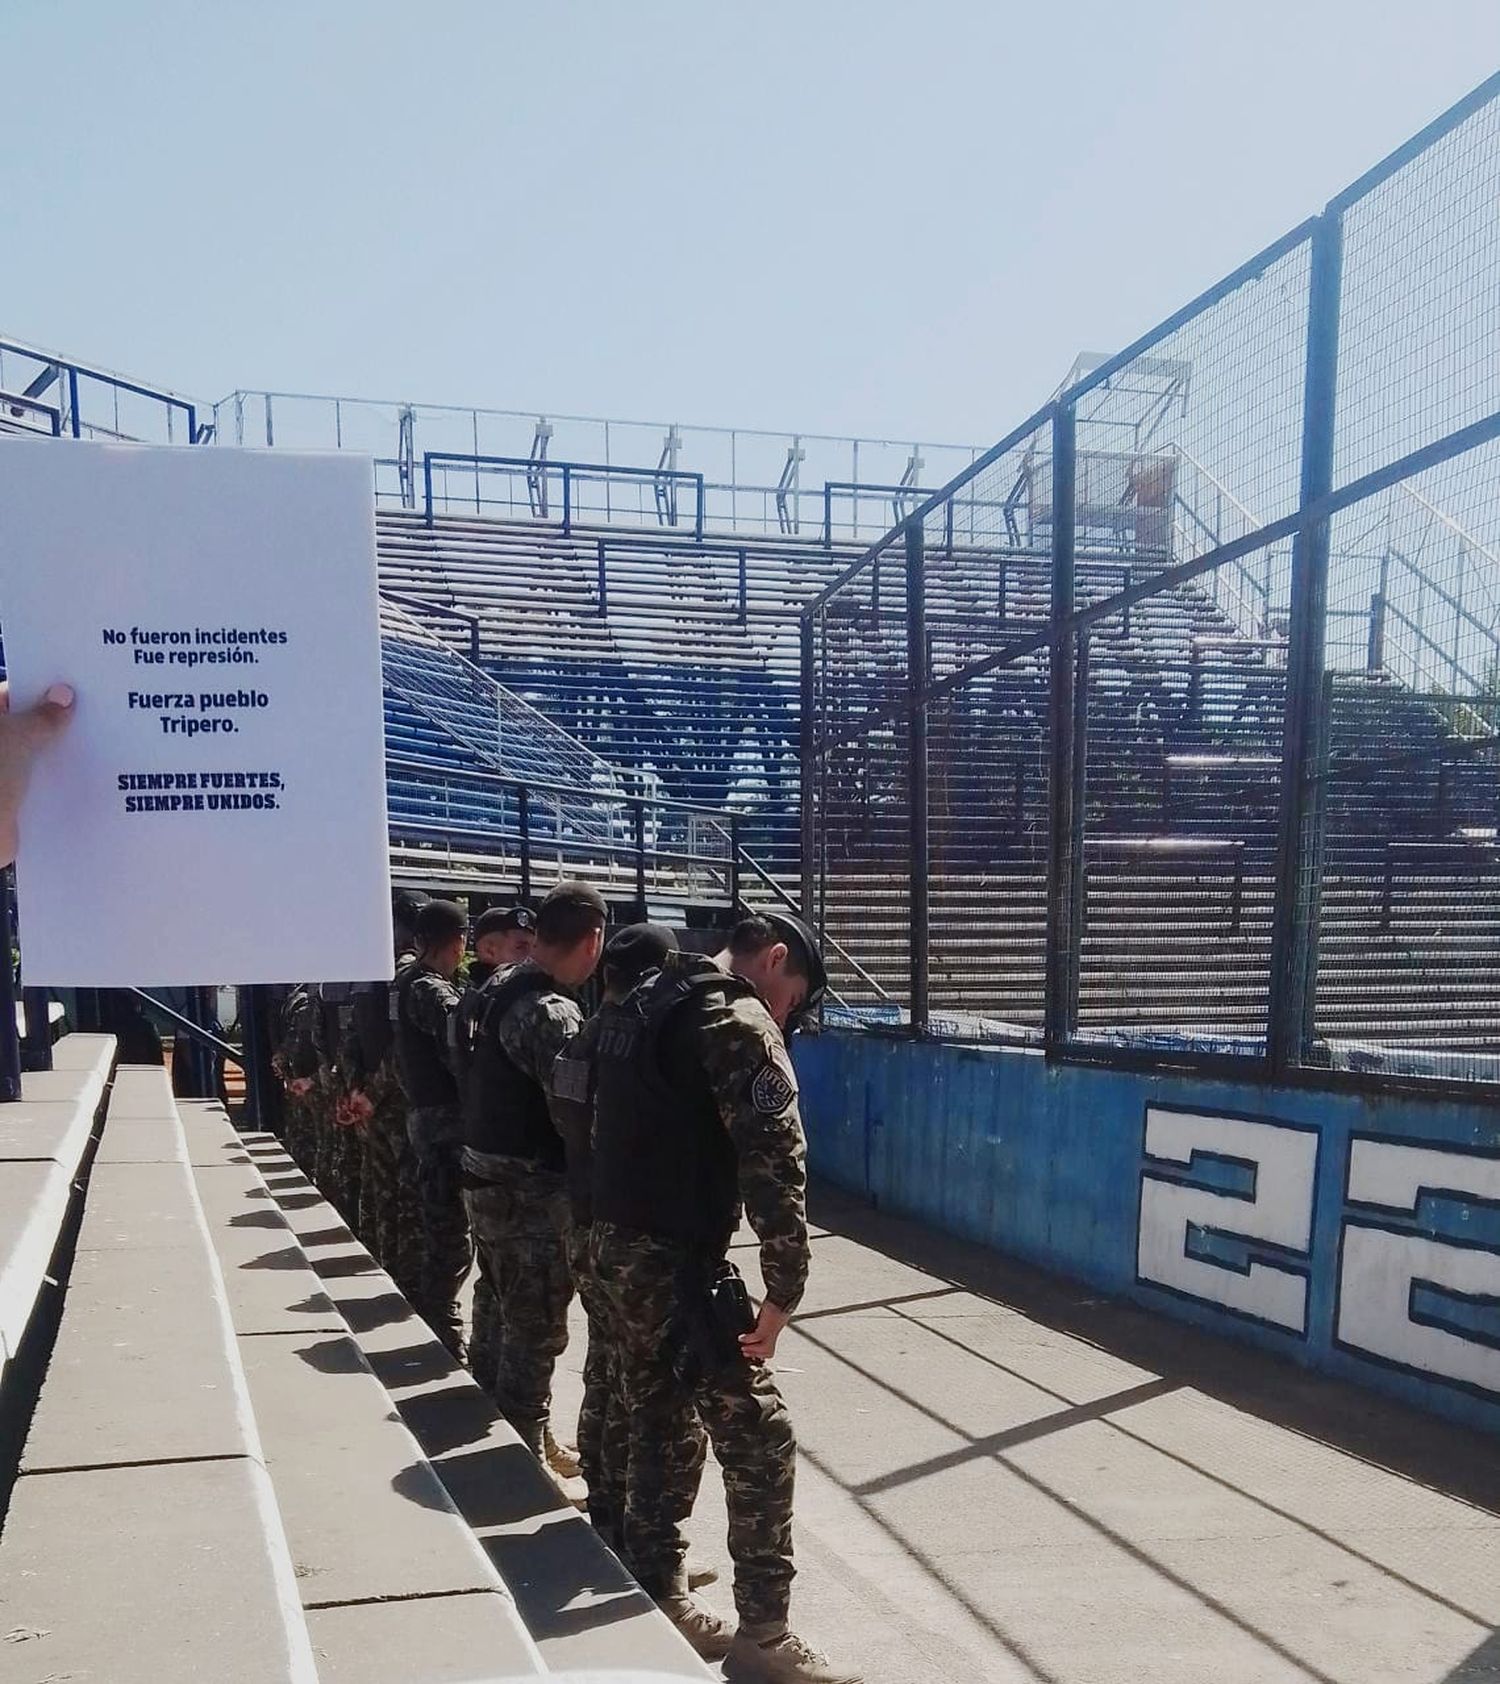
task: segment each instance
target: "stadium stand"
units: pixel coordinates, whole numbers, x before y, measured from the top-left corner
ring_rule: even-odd
[[[382,582],[429,619],[424,629],[454,652],[472,644],[481,664],[550,720],[676,796],[740,807],[743,845],[789,889],[797,850],[798,608],[849,563],[847,548],[785,540],[726,547],[686,535],[645,539],[544,523],[385,511],[379,517]],[[1285,637],[1253,636],[1200,586],[1185,585],[1146,600],[1094,636],[1090,717],[1092,834],[1082,1020],[1090,1029],[1253,1037],[1264,1014],[1285,669]],[[1494,1048],[1500,1028],[1489,964],[1497,915],[1484,840],[1462,841],[1500,818],[1492,751],[1450,728],[1441,697],[1421,697],[1379,671],[1340,673],[1331,693],[1336,773],[1329,818],[1336,872],[1326,896],[1323,1033],[1335,1040]],[[944,1010],[1024,1026],[1040,1019],[1045,848],[1045,656],[999,673],[982,695],[968,692],[932,717],[933,929],[946,962],[933,970],[934,1001]],[[826,851],[825,920],[830,934],[860,960],[838,969],[840,991],[852,1002],[900,1001],[904,994],[904,767],[895,737],[832,774],[821,793]],[[938,656],[954,665],[1046,620],[1049,563],[1033,549],[954,549],[929,570],[928,629]],[[905,636],[898,579],[886,599],[829,621],[830,661],[849,681],[824,707],[829,734],[870,706],[870,671],[900,672]],[[1080,591],[1108,591],[1141,562],[1134,549],[1080,563]],[[976,873],[1005,883],[997,921],[974,923]],[[1423,1017],[1419,1000],[1454,996],[1473,1001],[1467,1019]],[[871,663],[856,681],[855,652]]]

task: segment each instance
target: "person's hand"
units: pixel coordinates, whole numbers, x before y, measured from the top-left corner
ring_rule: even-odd
[[[741,1335],[739,1341],[742,1352],[746,1359],[753,1362],[768,1362],[774,1355],[779,1334],[791,1320],[791,1313],[768,1300],[762,1303],[753,1329]]]
[[[0,869],[14,862],[18,843],[18,818],[36,755],[61,732],[73,713],[75,696],[71,686],[55,683],[46,692],[42,700],[24,712],[11,712],[8,684],[0,683]]]
[[[362,1127],[368,1122],[373,1113],[373,1104],[362,1090],[352,1089],[339,1100],[336,1109],[336,1120],[344,1127]]]

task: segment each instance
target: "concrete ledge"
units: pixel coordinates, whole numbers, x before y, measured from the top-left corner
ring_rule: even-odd
[[[510,1597],[492,1592],[368,1605],[309,1609],[306,1616],[321,1684],[472,1684],[481,1680],[536,1676],[536,1652],[519,1627]]]
[[[316,1684],[310,1646],[227,1315],[224,1289],[186,1163],[175,1111],[163,1071],[123,1071],[112,1095],[62,1303],[62,1314],[0,1539],[0,1622],[9,1627],[4,1676],[28,1679],[96,1678],[122,1684],[277,1678]],[[61,1171],[57,1165],[13,1164],[9,1169]]]
[[[224,1276],[259,1435],[296,1567],[297,1582],[323,1677],[415,1684],[431,1679],[538,1675],[544,1668],[507,1588],[398,1415],[278,1206],[221,1113],[205,1106],[183,1115],[195,1176]],[[404,1320],[412,1314],[361,1247],[345,1247],[344,1278],[396,1297]],[[348,1237],[337,1218],[313,1193],[303,1206],[310,1233]],[[289,1191],[299,1194],[307,1184],[288,1176]]]
[[[56,1043],[57,1068],[23,1076],[21,1101],[0,1109],[0,1387],[34,1313],[74,1193],[73,1184],[95,1125],[114,1056],[113,1036],[69,1036]]]
[[[273,1182],[273,1197],[402,1419],[505,1583],[549,1670],[625,1669],[630,1673],[701,1679],[708,1675],[702,1663],[557,1488],[484,1393],[445,1351],[335,1213],[309,1187],[273,1136],[246,1134],[242,1146]]]
[[[95,1159],[76,1247],[77,1253],[168,1247],[203,1247],[201,1223],[188,1169],[182,1161],[161,1163],[101,1163]]]
[[[23,1476],[41,1470],[245,1455],[246,1449],[230,1356],[223,1348],[216,1276],[203,1248],[185,1245],[168,1248],[126,1248],[77,1254],[68,1283],[65,1309],[21,1462]]]
[[[18,1684],[67,1679],[133,1684],[263,1684],[272,1679],[317,1684],[309,1653],[288,1638],[298,1611],[282,1606],[266,1562],[267,1475],[256,1462],[243,1458],[37,1475],[16,1482],[0,1552],[0,1623],[7,1635],[3,1676]]]

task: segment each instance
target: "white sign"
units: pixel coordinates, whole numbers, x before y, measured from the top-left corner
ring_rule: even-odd
[[[39,764],[21,824],[17,891],[25,977],[30,984],[99,986],[384,979],[392,974],[382,703],[371,462],[359,457],[27,440],[0,441],[0,621],[14,704],[28,705],[57,680],[78,693],[74,721]]]
[[[1308,1287],[1318,1136],[1312,1131],[1255,1120],[1148,1108],[1146,1122],[1138,1236],[1137,1278],[1301,1335],[1307,1332]],[[1192,1172],[1196,1160],[1222,1160],[1249,1176],[1250,1188],[1244,1194],[1186,1183],[1157,1173],[1151,1160]],[[1244,1244],[1276,1248],[1288,1255],[1281,1263],[1250,1255],[1240,1268],[1193,1254],[1193,1230],[1207,1230]]]

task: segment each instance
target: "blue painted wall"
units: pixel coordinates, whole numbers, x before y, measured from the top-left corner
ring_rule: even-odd
[[[1342,1236],[1349,1213],[1345,1184],[1351,1135],[1374,1136],[1477,1153],[1482,1164],[1500,1154],[1500,1112],[1493,1107],[1396,1096],[1329,1093],[1183,1075],[1154,1075],[1048,1063],[1035,1052],[892,1041],[832,1032],[795,1043],[813,1172],[879,1205],[1134,1300],[1475,1425],[1500,1431],[1500,1390],[1436,1379],[1357,1354],[1334,1344]],[[1298,1335],[1137,1280],[1137,1235],[1143,1174],[1157,1172],[1143,1152],[1147,1106],[1316,1127],[1319,1133],[1305,1333]],[[1500,1201],[1424,1196],[1416,1215],[1393,1229],[1500,1255]],[[1451,1295],[1438,1305],[1443,1325],[1469,1332],[1480,1347],[1500,1347],[1500,1299],[1455,1302]],[[1194,1162],[1184,1185],[1233,1184],[1222,1165]],[[1234,1269],[1266,1251],[1252,1244],[1237,1250],[1210,1238],[1205,1243]],[[1421,1286],[1414,1290],[1412,1320],[1422,1320]]]

